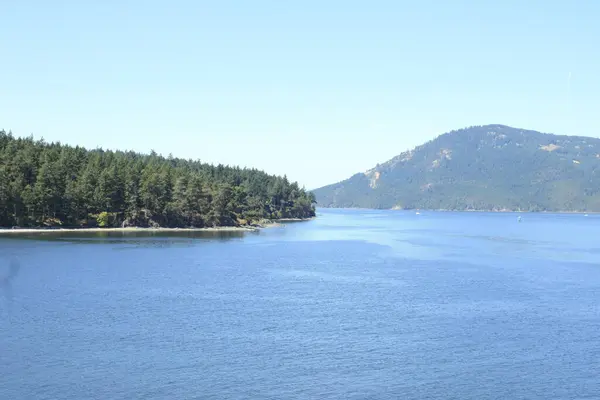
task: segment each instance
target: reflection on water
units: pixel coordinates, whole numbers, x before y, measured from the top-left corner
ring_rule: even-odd
[[[3,296],[5,300],[7,310],[10,318],[11,317],[13,305],[13,300],[14,296],[13,291],[13,282],[17,276],[19,272],[20,268],[20,264],[14,256],[9,258],[6,266],[2,265],[5,260],[0,259],[0,292]]]
[[[22,239],[42,241],[67,241],[75,244],[80,243],[84,244],[103,243],[129,243],[133,242],[141,244],[158,243],[164,244],[169,242],[186,241],[198,239],[209,240],[223,240],[240,239],[249,234],[257,234],[257,232],[243,231],[215,230],[198,231],[186,230],[160,231],[142,230],[144,231],[92,231],[71,232],[52,231],[21,234],[14,234],[3,237],[9,239]]]

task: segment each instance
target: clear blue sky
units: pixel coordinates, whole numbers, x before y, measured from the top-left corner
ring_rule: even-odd
[[[272,173],[283,174],[311,188],[337,181],[369,168],[446,131],[472,125],[497,123],[554,133],[599,136],[598,121],[600,110],[600,1],[279,1],[19,1],[5,1],[0,8],[2,31],[0,38],[0,126],[20,136],[30,135],[84,146],[151,151],[219,163],[258,167]]]

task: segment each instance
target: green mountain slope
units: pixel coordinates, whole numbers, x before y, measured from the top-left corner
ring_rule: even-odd
[[[315,190],[318,205],[322,207],[342,207],[465,210],[579,211],[600,211],[600,139],[585,137],[561,136],[519,129],[501,125],[487,125],[467,128],[444,134],[431,141],[402,154],[364,173],[357,174],[344,181]]]

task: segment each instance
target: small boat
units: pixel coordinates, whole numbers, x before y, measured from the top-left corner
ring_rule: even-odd
[[[420,215],[420,211],[419,213],[417,210],[416,215]]]
[[[521,222],[522,219],[521,216],[518,216],[518,222]]]

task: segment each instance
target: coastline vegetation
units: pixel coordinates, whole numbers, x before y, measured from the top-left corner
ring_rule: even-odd
[[[74,228],[124,228],[129,227],[170,228],[199,228],[252,226],[264,221],[283,219],[307,219],[315,216],[315,196],[284,177],[274,176],[258,170],[220,165],[212,165],[198,161],[161,156],[153,151],[149,154],[126,151],[93,150],[28,138],[16,138],[9,132],[0,129],[0,227],[46,228],[51,227]]]

